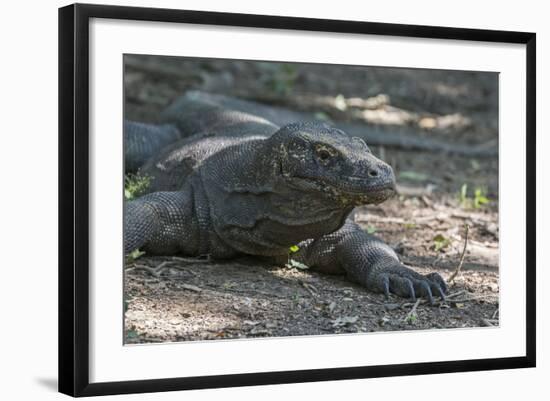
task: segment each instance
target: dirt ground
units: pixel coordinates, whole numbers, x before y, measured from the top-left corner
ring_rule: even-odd
[[[273,336],[287,336],[384,331],[499,326],[498,157],[461,155],[378,146],[372,148],[374,153],[392,165],[397,176],[399,196],[374,207],[358,208],[354,218],[369,232],[381,237],[395,249],[403,262],[423,274],[438,271],[447,281],[463,259],[462,270],[451,283],[447,300],[430,307],[424,300],[414,305],[410,300],[371,293],[339,276],[326,276],[313,271],[266,264],[252,258],[223,262],[174,257],[141,257],[125,267],[125,338],[127,343],[159,342]],[[199,60],[142,56],[125,56],[125,118],[155,123],[160,111],[186,90],[195,89],[236,96],[313,113],[320,118],[335,121],[350,121],[390,132],[406,132],[419,137],[434,138],[458,146],[498,149],[498,75],[493,73],[399,69],[393,68],[332,66],[217,60]]]

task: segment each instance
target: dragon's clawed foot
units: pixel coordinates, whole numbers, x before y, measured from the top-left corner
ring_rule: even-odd
[[[422,275],[402,265],[390,268],[382,270],[374,277],[370,284],[371,289],[377,292],[384,293],[387,298],[392,293],[398,296],[414,300],[418,297],[426,298],[432,306],[435,303],[434,298],[439,296],[443,301],[448,288],[443,278],[437,273],[431,273],[426,275]]]

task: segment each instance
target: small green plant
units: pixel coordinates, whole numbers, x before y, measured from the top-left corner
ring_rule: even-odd
[[[139,335],[138,335],[137,331],[131,329],[127,331],[127,338],[130,339],[134,339],[138,338]]]
[[[129,264],[133,263],[136,260],[145,254],[145,252],[138,249],[137,249],[126,255],[126,263]]]
[[[474,208],[479,208],[483,205],[487,204],[490,201],[486,195],[485,191],[480,188],[476,188],[474,192],[474,201],[473,199]]]
[[[365,230],[368,234],[372,234],[376,233],[377,229],[376,227],[372,225],[368,225]]]
[[[143,194],[148,188],[151,182],[151,177],[147,176],[143,176],[139,174],[129,174],[125,175],[125,179],[124,196],[126,200],[131,200],[136,198]]]
[[[475,187],[473,197],[468,197],[468,186],[465,182],[461,188],[459,195],[459,199],[460,203],[463,208],[471,208],[478,209],[485,205],[489,203],[490,201],[486,194],[486,190],[480,187]]]
[[[407,323],[412,324],[414,324],[415,323],[417,319],[417,315],[416,314],[412,314],[406,318],[407,322]]]
[[[433,247],[436,252],[438,252],[442,250],[450,245],[450,240],[442,235],[443,234],[437,234],[433,239]]]
[[[289,249],[286,267],[289,268],[295,268],[301,270],[306,270],[310,267],[302,263],[292,259],[292,254],[298,253],[297,252],[301,249],[296,245],[292,245]]]

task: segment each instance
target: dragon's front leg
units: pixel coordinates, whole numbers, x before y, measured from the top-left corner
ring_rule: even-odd
[[[304,263],[312,267],[316,267],[323,271],[345,270],[349,277],[373,292],[383,293],[387,296],[392,293],[402,297],[409,297],[413,299],[417,297],[426,297],[432,305],[434,301],[434,297],[438,296],[443,299],[447,290],[447,286],[443,278],[437,273],[422,275],[418,273],[401,263],[392,248],[376,237],[367,233],[349,219],[340,230],[315,240],[306,241],[300,245],[300,250],[296,257]]]

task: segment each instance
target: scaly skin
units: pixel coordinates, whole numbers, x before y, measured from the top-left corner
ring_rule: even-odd
[[[152,156],[168,145],[172,144],[182,137],[179,130],[173,124],[156,125],[130,121],[124,121],[125,151],[125,172],[135,172]]]
[[[168,255],[181,254],[196,256],[207,254],[214,258],[230,258],[245,254],[276,257],[286,257],[290,246],[298,244],[300,250],[295,257],[310,267],[328,273],[343,273],[372,291],[414,298],[418,296],[426,297],[433,303],[433,296],[444,296],[446,289],[444,281],[438,274],[423,276],[400,263],[392,249],[377,238],[367,234],[348,217],[355,206],[382,202],[394,194],[395,180],[391,167],[374,156],[363,141],[322,123],[301,123],[287,125],[277,130],[269,123],[245,114],[223,115],[225,126],[209,115],[201,133],[176,143],[146,164],[141,172],[152,176],[153,192],[125,205],[125,253],[139,248],[150,254]]]

